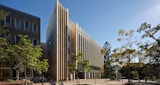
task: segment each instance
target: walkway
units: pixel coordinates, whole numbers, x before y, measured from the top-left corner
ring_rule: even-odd
[[[62,82],[65,83],[62,85],[69,85],[82,84],[96,85],[123,85],[123,83],[118,81],[112,81],[108,79],[78,79],[80,80],[70,81],[66,81]],[[49,83],[45,83],[44,85],[51,85]],[[38,83],[33,85],[35,85],[43,85],[39,83],[39,84]],[[55,84],[58,85],[60,84]]]

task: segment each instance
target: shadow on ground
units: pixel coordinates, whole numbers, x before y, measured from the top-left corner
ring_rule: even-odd
[[[130,84],[128,83],[123,84],[125,85],[160,85],[160,83],[147,82],[132,82]]]

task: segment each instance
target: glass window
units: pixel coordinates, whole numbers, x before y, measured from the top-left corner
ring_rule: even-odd
[[[68,34],[68,41],[70,41],[70,36]]]
[[[37,24],[32,24],[32,31],[34,32],[38,32]]]
[[[15,43],[18,43],[20,40],[21,39],[17,36],[15,36]]]
[[[25,21],[24,25],[24,29],[27,31],[31,30],[30,29],[30,23],[26,21]]]
[[[33,40],[33,45],[37,45],[38,43],[38,41],[37,40]]]
[[[6,18],[5,22],[6,26],[10,27],[11,23],[11,17],[10,16],[6,16]]]
[[[21,27],[21,20],[19,19],[15,19],[15,28],[16,28],[20,29]]]

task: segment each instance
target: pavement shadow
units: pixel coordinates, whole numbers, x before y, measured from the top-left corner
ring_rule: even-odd
[[[127,84],[123,84],[125,85],[160,85],[160,83],[148,82],[133,82],[130,84],[125,83]]]

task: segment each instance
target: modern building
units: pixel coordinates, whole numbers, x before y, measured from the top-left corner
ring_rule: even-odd
[[[67,42],[68,36],[67,38],[68,34],[68,10],[61,6],[58,1],[57,1],[51,17],[50,20],[46,34],[46,40],[47,54],[46,54],[49,60],[49,71],[50,75],[54,78],[53,79],[58,81],[59,80],[63,80],[67,79],[68,75],[68,58],[67,56],[68,48],[67,44],[68,40]]]
[[[77,23],[73,25],[71,29],[68,30],[71,30],[71,36],[72,34],[71,38],[72,44],[71,50],[72,48],[72,53],[77,54],[79,53],[77,52],[81,52],[85,55],[83,55],[84,59],[87,59],[89,62],[90,66],[92,70],[93,71],[85,73],[84,77],[82,78],[101,78],[101,73],[103,73],[104,60],[103,56],[100,51],[102,48],[87,34]]]
[[[40,18],[23,12],[21,11],[16,10],[2,5],[0,5],[0,9],[4,10],[4,11],[9,13],[10,14],[3,19],[5,20],[1,20],[0,23],[0,24],[5,26],[10,32],[10,36],[8,36],[8,40],[12,43],[15,43],[19,41],[19,39],[18,34],[27,35],[28,35],[28,36],[31,40],[34,46],[35,45],[40,44]],[[15,71],[12,70],[7,62],[0,61],[0,78],[13,77],[17,76],[15,75]]]
[[[69,13],[68,9],[64,7],[60,4],[58,0],[56,0],[56,3],[52,14],[50,20],[47,31],[46,32],[46,55],[49,60],[49,64],[50,66],[48,71],[52,78],[52,79],[57,81],[62,80],[66,80],[71,79],[70,77],[74,75],[70,73],[68,67],[68,63],[71,62],[72,58],[71,57],[71,53],[77,54],[80,52],[82,52],[84,54],[84,58],[88,60],[92,70],[91,72],[84,73],[84,78],[101,78],[101,73],[103,73],[104,58],[102,54],[100,53],[101,47],[84,31],[83,31],[81,27],[76,23],[72,22],[69,18]]]

